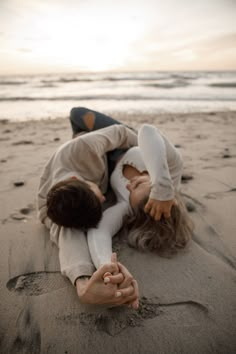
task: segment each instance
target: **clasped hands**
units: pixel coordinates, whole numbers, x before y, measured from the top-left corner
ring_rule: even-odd
[[[76,287],[79,298],[82,303],[91,304],[103,304],[116,306],[123,305],[128,305],[138,310],[139,302],[139,295],[138,284],[126,267],[117,261],[116,253],[112,253],[111,262],[103,265],[88,279],[82,279],[78,278],[76,281]]]

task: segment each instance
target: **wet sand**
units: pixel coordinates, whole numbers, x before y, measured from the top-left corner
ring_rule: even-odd
[[[0,174],[1,178],[0,233],[0,353],[105,353],[163,353],[215,353],[230,354],[236,352],[236,214],[236,112],[211,112],[182,115],[165,114],[156,116],[142,115],[113,116],[136,128],[145,122],[157,125],[181,151],[184,158],[184,171],[181,191],[195,225],[194,237],[186,249],[169,259],[150,254],[141,253],[128,247],[122,235],[114,237],[114,248],[117,252],[119,260],[126,265],[139,282],[141,297],[140,309],[136,311],[123,307],[110,309],[80,304],[73,286],[60,274],[57,248],[50,243],[47,229],[36,220],[35,199],[40,174],[46,161],[61,144],[71,138],[70,126],[67,118],[53,120],[15,123],[0,120]]]

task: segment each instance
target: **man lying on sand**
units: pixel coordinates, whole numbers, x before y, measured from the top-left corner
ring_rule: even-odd
[[[61,146],[46,165],[41,178],[38,196],[38,215],[40,219],[50,230],[50,239],[58,245],[61,270],[76,286],[79,298],[86,303],[103,304],[131,304],[134,308],[138,308],[138,288],[137,283],[122,263],[117,263],[116,259],[112,252],[111,238],[122,227],[124,215],[129,215],[129,243],[133,246],[143,250],[162,252],[184,247],[191,235],[191,225],[183,204],[178,194],[182,169],[182,161],[180,155],[171,143],[154,127],[146,125],[139,131],[138,140],[139,147],[131,148],[137,144],[137,135],[132,130],[109,117],[84,108],[73,108],[70,117],[74,136],[80,134],[76,138]],[[116,194],[117,204],[106,210],[102,218],[102,204],[105,199],[103,195],[107,190],[109,174],[108,169],[108,161],[110,168],[110,174],[114,170],[111,177],[111,185]],[[94,264],[98,270],[94,274]]]

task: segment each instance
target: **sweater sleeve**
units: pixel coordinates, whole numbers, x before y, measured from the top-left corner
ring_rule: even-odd
[[[119,230],[123,224],[123,217],[128,214],[129,207],[126,202],[122,201],[111,207],[105,210],[103,217],[97,229],[90,229],[87,234],[88,243],[91,256],[93,262],[96,268],[99,268],[102,264],[110,262],[112,253],[112,238]]]
[[[106,152],[111,151],[117,148],[126,149],[137,145],[137,134],[129,128],[123,125],[116,125],[118,124],[101,129],[100,129],[80,137],[79,136],[80,141],[85,143],[87,148],[93,151],[100,156],[103,156]]]
[[[150,198],[162,201],[166,200],[170,200],[174,198],[174,190],[179,188],[182,169],[182,160],[180,154],[173,145],[160,132],[156,127],[146,124],[140,128],[138,136],[138,142],[143,160],[149,173],[151,180],[151,189]]]
[[[45,224],[50,230],[50,237],[51,241],[55,243],[59,249],[59,257],[60,267],[61,273],[65,276],[69,278],[74,286],[76,279],[80,276],[88,275],[89,276],[93,274],[95,270],[94,266],[91,259],[88,247],[87,240],[85,233],[77,229],[71,228],[60,227],[54,223],[52,223],[47,217],[47,223]]]

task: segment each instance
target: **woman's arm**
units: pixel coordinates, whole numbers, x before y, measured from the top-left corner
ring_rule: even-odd
[[[123,217],[129,213],[129,205],[124,201],[122,201],[104,211],[102,219],[99,224],[98,228],[88,229],[87,237],[90,253],[93,263],[97,269],[102,265],[109,262],[111,258],[112,252],[112,237],[119,231],[123,224]]]
[[[160,220],[162,215],[166,218],[170,217],[171,209],[176,202],[174,198],[175,189],[179,189],[183,164],[179,153],[166,137],[163,136],[156,127],[149,125],[143,125],[140,130],[138,136],[138,143],[141,150],[142,157],[150,176],[152,184],[148,202],[145,206],[145,211],[149,213],[155,220]]]
[[[180,154],[173,145],[169,142],[167,138],[163,136],[157,128],[153,126],[145,124],[140,129],[138,135],[138,144],[141,150],[142,157],[144,161],[151,179],[152,185],[150,196],[150,198],[156,199],[162,201],[169,200],[174,198],[174,188],[178,188],[181,176],[182,168],[182,160]]]

